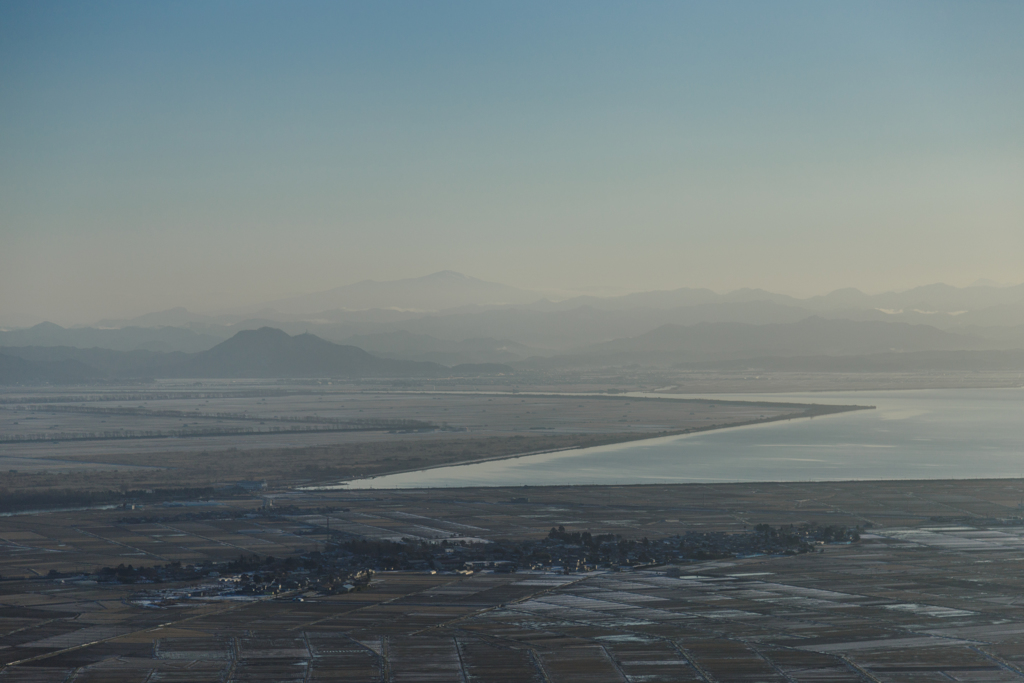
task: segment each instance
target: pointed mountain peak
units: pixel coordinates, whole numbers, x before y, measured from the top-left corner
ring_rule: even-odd
[[[29,329],[35,332],[52,332],[65,331],[65,329],[59,325],[48,321],[45,321],[33,326]]]
[[[443,279],[465,281],[469,281],[476,280],[476,278],[472,278],[456,271],[448,270],[442,270],[416,279],[422,280],[433,279]]]

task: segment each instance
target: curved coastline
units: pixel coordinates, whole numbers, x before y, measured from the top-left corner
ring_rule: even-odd
[[[1024,407],[1024,389],[952,389],[948,390],[890,390],[873,394],[837,392],[818,398],[846,405],[856,398],[876,404],[876,410],[834,413],[838,420],[781,420],[636,440],[630,442],[463,465],[454,464],[357,480],[337,485],[336,490],[651,484],[904,480],[1020,478],[1024,438],[1018,423]]]
[[[367,482],[389,477],[441,469],[450,469],[501,461],[515,460],[530,457],[572,452],[576,455],[619,447],[625,444],[648,445],[666,442],[683,437],[693,436],[722,431],[751,428],[782,422],[840,415],[855,411],[874,410],[876,406],[816,404],[732,400],[718,401],[724,403],[767,405],[778,406],[782,405],[805,408],[802,413],[792,413],[760,419],[721,425],[712,425],[660,432],[654,435],[629,432],[609,435],[610,442],[593,446],[577,446],[488,457],[456,463],[446,463],[406,469],[364,477],[352,478],[332,484],[296,487],[302,491],[357,490],[349,486],[355,482]],[[684,398],[631,396],[631,398],[644,398],[680,401],[705,401],[709,399],[693,397]],[[568,395],[548,393],[543,395]],[[570,394],[576,396],[583,394]]]

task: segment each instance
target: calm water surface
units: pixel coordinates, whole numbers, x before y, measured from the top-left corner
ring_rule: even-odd
[[[875,405],[875,410],[752,426],[468,465],[446,467],[354,481],[338,487],[349,489],[584,484],[633,484],[654,483],[1016,477],[1024,475],[1024,389],[988,389],[768,394],[710,396],[715,400],[746,400],[809,403]]]

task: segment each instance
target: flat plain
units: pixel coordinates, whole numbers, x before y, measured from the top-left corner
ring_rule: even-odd
[[[260,497],[216,502],[206,506],[17,515],[0,518],[0,574],[0,650],[4,679],[28,681],[264,680],[611,681],[786,681],[1019,680],[1024,674],[1024,618],[1019,607],[1024,524],[1019,515],[1024,482],[1014,480],[707,485],[376,491],[372,497],[338,492],[291,492],[275,496],[276,516],[214,515],[188,521],[186,513],[259,511],[267,502]],[[138,596],[183,586],[96,583],[95,568],[117,564],[159,565],[171,559],[192,563],[225,561],[243,554],[309,556],[331,538],[432,542],[488,543],[510,538],[541,538],[553,527],[652,539],[694,531],[739,534],[757,525],[825,524],[861,528],[859,542],[821,545],[816,551],[792,556],[755,555],[570,572],[544,568],[507,573],[483,570],[472,574],[378,571],[363,591],[328,596],[302,591],[253,599],[197,597],[159,608]],[[190,591],[219,582],[224,576],[187,585]],[[63,577],[46,578],[52,568]]]
[[[519,391],[461,392],[380,391],[312,383],[244,382],[163,382],[152,385],[37,391],[12,390],[0,395],[0,489],[25,492],[72,488],[98,491],[221,486],[242,479],[266,479],[271,486],[311,484],[552,450],[584,447],[737,425],[803,417],[853,408],[779,403],[643,398],[618,395],[558,395]]]
[[[1018,604],[1024,555],[1024,481],[1004,480],[537,487],[348,491],[304,488],[345,478],[828,413],[836,409],[794,404],[644,398],[616,393],[562,395],[510,390],[414,391],[308,383],[228,382],[11,391],[0,397],[1,501],[12,509],[0,518],[0,681],[705,681],[999,681],[1024,679],[1024,618]],[[791,553],[757,540],[767,532],[819,538]],[[584,545],[595,538],[621,551],[617,559],[587,560]],[[335,584],[322,580],[329,561],[349,567]],[[263,572],[275,574],[274,584],[241,590]],[[65,502],[30,513],[32,501]],[[501,553],[526,548],[511,566]],[[712,550],[694,556],[694,541]]]

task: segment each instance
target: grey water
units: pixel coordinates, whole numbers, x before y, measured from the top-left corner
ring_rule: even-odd
[[[613,445],[403,473],[347,482],[330,488],[349,489],[493,486],[783,481],[832,481],[839,480],[1000,478],[1024,476],[1024,388],[711,395],[714,400],[742,400],[804,403],[874,405],[876,409]]]

